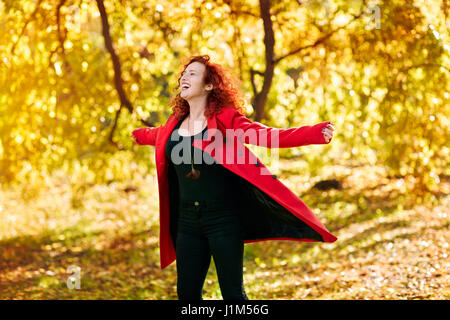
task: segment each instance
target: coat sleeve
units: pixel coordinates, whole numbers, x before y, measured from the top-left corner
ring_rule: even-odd
[[[155,146],[157,136],[158,132],[161,127],[161,126],[157,127],[145,127],[136,129],[132,131],[132,135],[134,138],[137,144],[142,145],[148,145]]]
[[[262,146],[269,148],[286,148],[303,146],[313,144],[329,144],[331,141],[326,142],[324,135],[321,130],[332,121],[326,121],[318,123],[314,125],[307,125],[298,127],[294,127],[286,129],[269,127],[260,123],[255,121],[253,122],[244,115],[243,115],[236,110],[233,112],[231,124],[235,136],[243,142],[247,144]]]

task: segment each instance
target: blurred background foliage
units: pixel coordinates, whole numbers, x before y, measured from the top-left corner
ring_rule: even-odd
[[[335,122],[335,135],[330,146],[284,149],[279,152],[283,157],[298,157],[307,162],[312,173],[331,162],[382,165],[391,176],[412,177],[416,192],[431,190],[449,173],[449,80],[448,3],[443,1],[281,0],[214,1],[200,0],[175,1],[167,0],[98,1],[76,0],[2,0],[0,4],[0,85],[0,177],[3,187],[19,183],[29,187],[23,194],[31,196],[33,185],[39,187],[47,175],[58,169],[68,180],[92,184],[127,180],[153,169],[153,148],[137,147],[129,133],[137,127],[163,125],[171,112],[167,106],[169,98],[177,93],[174,89],[183,60],[194,54],[209,54],[213,60],[230,68],[243,80],[243,89],[248,100],[248,117],[271,126],[283,128],[306,125],[328,120]]]
[[[306,203],[338,239],[335,243],[262,242],[245,246],[245,282],[250,299],[446,299],[450,298],[448,269],[449,217],[449,70],[449,1],[416,0],[371,1],[359,0],[184,0],[0,0],[0,245],[0,299],[177,299],[175,263],[163,271],[159,267],[159,228],[158,189],[154,165],[154,147],[139,147],[129,135],[137,127],[164,125],[169,116],[168,99],[176,94],[177,76],[189,55],[205,54],[232,70],[241,80],[249,119],[280,128],[308,125],[329,120],[335,123],[334,141],[326,145],[270,150],[249,145],[281,180]],[[205,284],[206,298],[221,299],[213,262]],[[69,266],[81,266],[81,290],[68,290]],[[281,159],[269,157],[272,152],[279,152]]]

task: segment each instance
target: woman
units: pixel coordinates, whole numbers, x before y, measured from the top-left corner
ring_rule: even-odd
[[[156,145],[155,155],[158,178],[160,209],[160,246],[161,268],[165,268],[176,259],[177,273],[177,292],[179,299],[202,299],[202,288],[213,255],[223,300],[247,299],[243,286],[243,247],[245,243],[267,240],[284,240],[334,242],[337,238],[328,231],[309,208],[291,191],[278,180],[243,143],[247,143],[272,148],[283,148],[314,144],[328,144],[331,140],[334,128],[329,120],[315,125],[281,129],[268,127],[245,117],[243,110],[244,100],[235,80],[219,65],[210,62],[208,55],[190,57],[178,81],[181,92],[169,102],[174,111],[163,126],[139,128],[133,131],[132,136],[139,145]]]

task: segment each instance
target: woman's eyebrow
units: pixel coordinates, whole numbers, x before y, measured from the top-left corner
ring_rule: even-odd
[[[188,72],[197,72],[195,70],[191,70]],[[187,71],[183,71],[182,74],[183,74]]]

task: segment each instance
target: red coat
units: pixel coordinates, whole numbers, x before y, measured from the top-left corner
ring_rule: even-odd
[[[224,107],[220,113],[207,119],[208,137],[204,140],[194,140],[192,145],[208,153],[226,168],[237,175],[240,182],[236,189],[243,195],[242,210],[245,234],[244,243],[256,242],[266,240],[279,240],[335,242],[337,238],[331,234],[302,200],[273,175],[257,157],[242,143],[264,146],[271,148],[283,148],[296,147],[313,144],[328,144],[321,130],[331,121],[326,121],[310,126],[293,127],[286,129],[269,127],[257,122],[253,122],[232,107]],[[158,127],[147,127],[135,129],[132,133],[138,145],[149,145],[156,146],[155,153],[159,193],[160,225],[160,261],[162,270],[172,263],[176,258],[175,248],[176,226],[174,222],[178,217],[178,192],[176,176],[165,153],[165,144],[179,120],[172,114],[165,124]],[[227,136],[225,129],[242,130],[243,135]],[[224,155],[234,157],[237,161],[222,161]],[[256,133],[256,141],[244,134],[247,132]],[[217,148],[210,148],[215,145],[213,141],[221,141]]]

